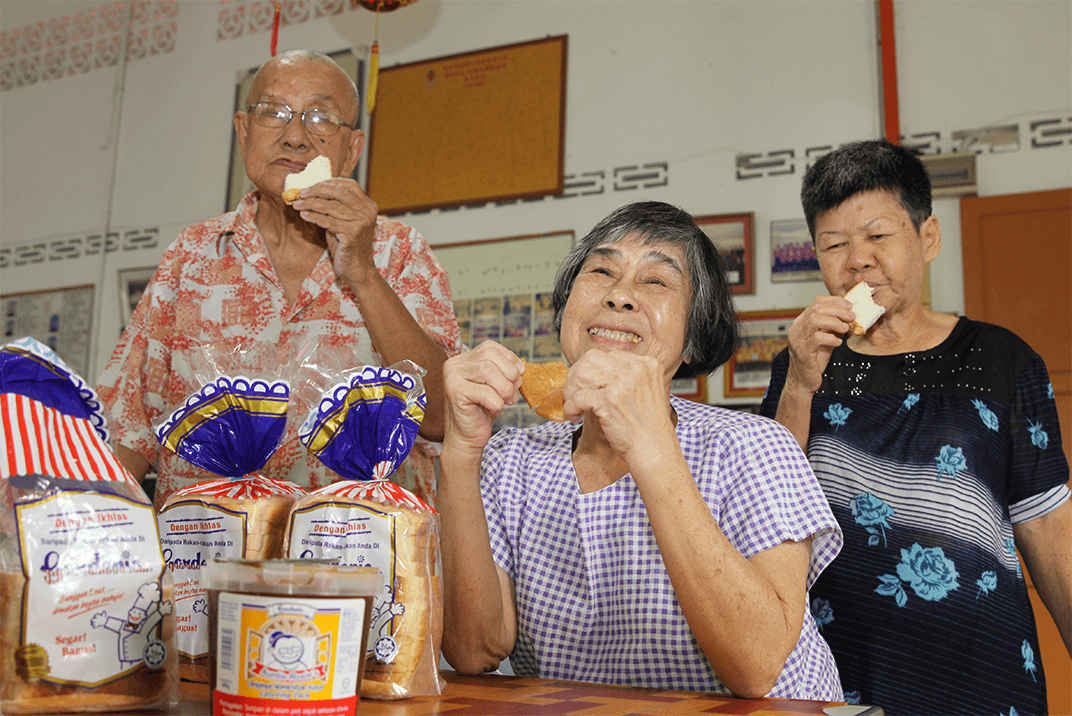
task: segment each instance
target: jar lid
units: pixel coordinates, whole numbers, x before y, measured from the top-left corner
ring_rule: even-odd
[[[383,587],[383,580],[379,568],[343,565],[331,560],[289,559],[257,560],[217,560],[206,563],[200,571],[200,584],[203,589],[244,593],[279,594],[314,597],[319,596],[377,596]]]

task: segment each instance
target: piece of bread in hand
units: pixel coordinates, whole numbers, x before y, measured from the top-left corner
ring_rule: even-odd
[[[563,389],[568,368],[562,361],[546,363],[531,363],[524,361],[526,369],[522,377],[521,395],[535,412],[542,417],[559,422],[565,422]]]
[[[885,313],[885,309],[874,302],[872,298],[873,289],[865,282],[860,282],[844,296],[853,304],[853,310],[856,316],[852,324],[852,330],[855,335],[863,335]]]
[[[311,186],[332,177],[330,161],[326,156],[320,155],[310,161],[301,172],[291,173],[285,177],[283,200],[289,205],[298,200],[301,189]]]

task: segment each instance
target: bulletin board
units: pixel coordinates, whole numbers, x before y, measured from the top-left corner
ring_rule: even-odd
[[[91,377],[87,373],[92,340],[91,329],[93,315],[94,285],[83,285],[64,288],[0,295],[0,303],[3,307],[4,321],[3,344],[29,335],[50,348],[77,374],[88,381]]]
[[[559,265],[573,247],[574,231],[551,233],[439,245],[432,246],[433,253],[448,274],[455,313],[461,332],[462,342],[471,348],[486,340],[494,340],[527,361],[535,363],[562,360],[561,345],[553,325],[554,315],[552,296],[555,275]],[[495,420],[494,431],[505,427],[526,427],[545,422],[523,402],[508,408]]]
[[[370,129],[366,191],[384,214],[561,193],[563,189],[567,35],[384,68],[379,70],[377,98]]]

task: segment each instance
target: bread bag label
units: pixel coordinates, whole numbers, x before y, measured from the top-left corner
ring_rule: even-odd
[[[350,716],[356,713],[358,680],[363,658],[361,648],[365,628],[366,598],[316,598],[288,595],[255,595],[223,591],[219,594],[216,650],[217,660],[213,713],[241,714],[314,714],[326,716]]]
[[[64,685],[95,687],[142,669],[158,670],[166,664],[169,646],[161,637],[163,618],[172,613],[172,601],[162,598],[161,581],[164,567],[153,508],[118,495],[70,489],[14,505],[26,582],[23,604],[21,655],[16,658],[16,668],[44,681]]]
[[[288,556],[293,559],[320,559],[337,560],[341,565],[378,567],[383,578],[382,588],[374,600],[367,649],[367,655],[389,663],[398,652],[398,644],[393,635],[395,631],[394,619],[404,611],[400,602],[396,601],[395,514],[368,506],[340,503],[323,503],[307,508],[295,509],[291,516],[291,542]]]
[[[201,568],[212,559],[242,559],[245,550],[246,514],[207,504],[199,500],[172,502],[161,510],[158,519],[165,564],[173,576],[177,639],[177,645],[180,655],[193,659],[207,656],[209,651],[207,598],[199,578]]]

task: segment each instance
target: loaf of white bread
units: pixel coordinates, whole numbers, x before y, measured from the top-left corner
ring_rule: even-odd
[[[332,171],[329,159],[325,156],[319,155],[308,163],[302,171],[290,174],[285,177],[283,199],[289,205],[298,200],[301,189],[307,188],[332,177]]]
[[[865,282],[858,282],[844,297],[853,304],[853,310],[856,317],[852,324],[852,330],[855,335],[862,335],[874,325],[885,312],[885,308],[875,303],[872,298],[873,288]]]
[[[165,541],[168,537],[168,517],[171,510],[184,504],[198,504],[222,509],[231,515],[245,516],[245,534],[230,534],[230,530],[212,535],[213,539],[227,539],[238,545],[244,544],[244,550],[233,558],[251,560],[275,559],[282,556],[287,518],[296,499],[307,493],[294,483],[258,476],[212,480],[196,483],[172,494],[160,508],[160,534]],[[180,649],[179,662],[180,677],[186,681],[205,682],[210,681],[210,666],[208,656],[208,631],[207,614],[195,612],[184,616],[192,620],[188,623],[201,634],[200,642],[205,646],[203,657],[188,655]],[[182,601],[183,612],[187,611],[186,606],[193,603],[193,598]]]
[[[325,549],[326,541],[320,535],[310,534],[310,525],[343,519],[350,523],[358,521],[368,525],[381,520],[390,522],[386,532],[392,536],[393,563],[378,564],[375,551],[360,556],[363,564],[379,568],[385,576],[394,575],[393,583],[386,584],[387,594],[376,603],[382,616],[374,614],[361,690],[361,698],[391,700],[442,693],[438,670],[443,628],[442,573],[440,568],[438,514],[408,491],[384,480],[367,482],[343,481],[316,490],[295,502],[287,528],[287,556],[294,559],[311,550],[314,558],[339,558],[342,564],[353,563],[354,553]],[[377,542],[377,538],[367,533],[359,538],[351,534],[349,541]],[[325,520],[328,514],[318,510],[330,510],[332,520]],[[393,645],[384,652],[383,642]]]

